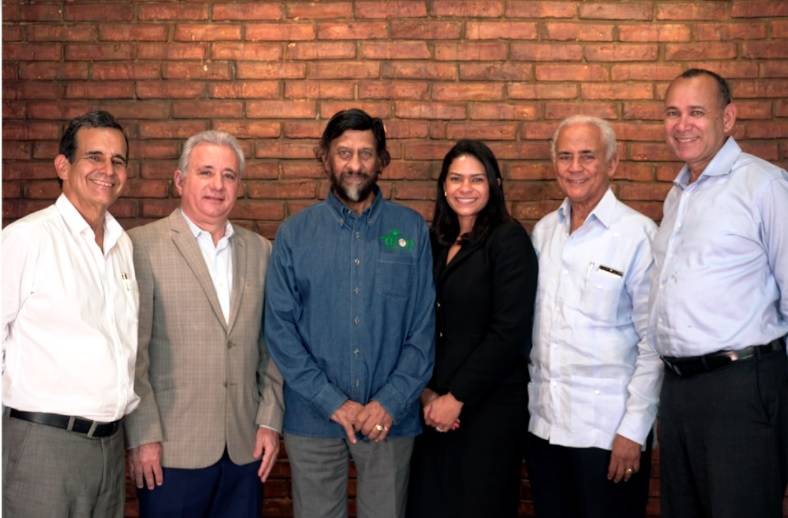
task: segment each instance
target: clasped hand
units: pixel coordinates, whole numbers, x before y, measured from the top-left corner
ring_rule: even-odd
[[[357,441],[356,434],[361,433],[373,442],[381,442],[385,440],[393,423],[393,418],[379,402],[374,400],[365,405],[348,399],[332,414],[331,420],[341,425],[346,433],[348,441],[355,445]]]

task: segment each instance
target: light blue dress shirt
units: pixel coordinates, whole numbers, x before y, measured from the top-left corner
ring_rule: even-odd
[[[788,333],[788,173],[777,166],[743,152],[731,136],[695,182],[689,183],[690,172],[686,164],[680,171],[664,203],[664,216],[654,242],[655,265],[650,306],[650,334],[654,347],[661,355],[678,357],[697,356],[721,350],[738,350],[751,345],[765,344]]]
[[[662,361],[646,340],[650,270],[652,266],[651,239],[656,229],[654,222],[620,202],[609,189],[581,226],[570,234],[571,213],[568,200],[537,223],[531,236],[539,259],[539,270],[529,388],[530,432],[557,445],[610,449],[617,433],[643,446],[654,421],[663,371]]]
[[[338,438],[346,436],[340,425],[331,421],[329,416],[348,399],[364,404],[374,399],[380,402],[395,420],[389,436],[414,436],[421,431],[419,397],[430,377],[434,360],[434,293],[431,252],[427,227],[422,217],[411,209],[386,201],[376,189],[375,201],[361,214],[356,214],[330,193],[326,201],[308,208],[284,222],[278,231],[266,277],[265,310],[265,337],[271,355],[283,375],[285,404],[284,431],[295,435]]]

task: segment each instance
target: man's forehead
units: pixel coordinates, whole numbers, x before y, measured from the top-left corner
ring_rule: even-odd
[[[125,139],[123,133],[119,130],[115,128],[101,127],[83,127],[78,129],[75,135],[75,140],[77,148],[84,146],[97,146],[101,143],[111,142],[114,138],[123,148],[125,148]]]
[[[700,75],[689,78],[677,78],[670,85],[665,98],[665,105],[670,106],[681,104],[687,104],[695,106],[701,106],[714,104],[719,95],[718,85],[714,79],[705,75]]]
[[[588,148],[580,150],[594,151],[602,146],[602,142],[601,131],[593,124],[578,123],[569,125],[562,128],[557,138],[556,147],[558,151],[566,147],[581,147]]]
[[[192,150],[189,160],[189,166],[196,168],[215,168],[218,162],[227,155],[232,157],[232,164],[221,164],[225,170],[229,169],[238,170],[238,158],[231,146],[209,142],[199,142]]]
[[[330,144],[335,147],[342,146],[375,147],[375,137],[372,130],[345,130],[344,132],[334,139]]]

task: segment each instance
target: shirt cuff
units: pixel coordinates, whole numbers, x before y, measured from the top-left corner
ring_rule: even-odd
[[[349,399],[348,397],[332,384],[327,383],[317,394],[313,402],[323,413],[326,418],[330,420],[330,419],[333,414],[343,403]]]

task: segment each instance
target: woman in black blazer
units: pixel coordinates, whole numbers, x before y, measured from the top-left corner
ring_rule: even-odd
[[[509,215],[505,204],[501,174],[493,152],[480,141],[461,140],[444,156],[432,226],[433,259],[436,288],[436,356],[433,375],[422,396],[425,432],[416,439],[412,458],[407,516],[411,518],[470,517],[516,518],[518,511],[521,465],[521,446],[527,424],[527,360],[531,346],[532,319],[537,277],[537,259],[528,235],[521,225]]]

